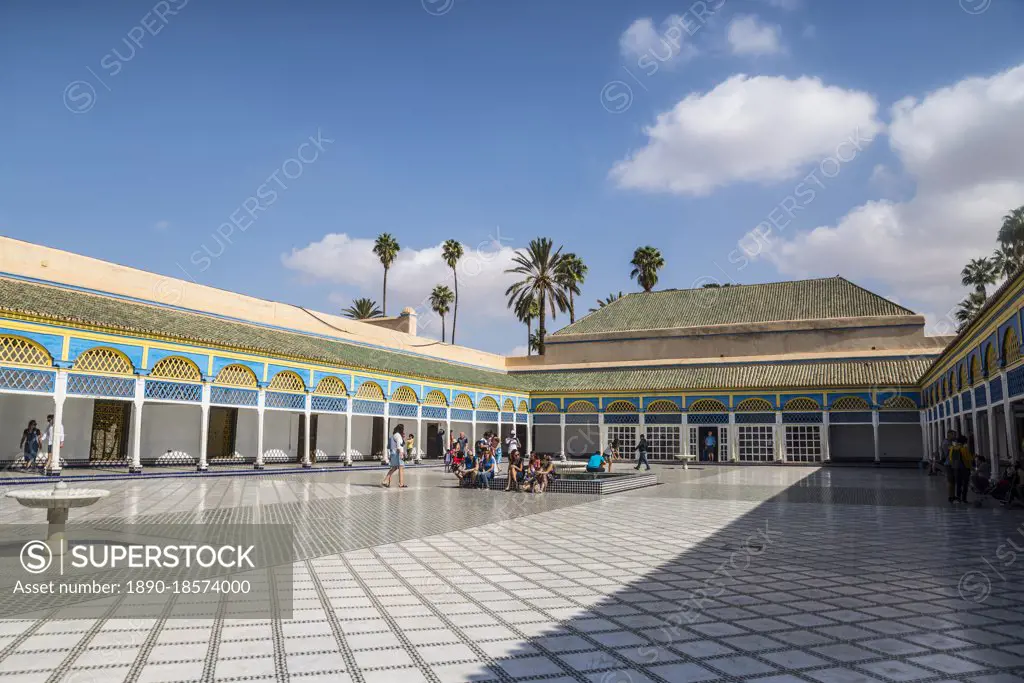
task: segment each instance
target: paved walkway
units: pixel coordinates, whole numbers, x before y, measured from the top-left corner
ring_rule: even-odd
[[[682,469],[656,466],[663,486],[604,497],[457,490],[438,469],[409,471],[409,490],[378,489],[379,472],[320,473],[255,477],[104,481],[112,496],[77,518],[105,524],[148,523],[286,521],[297,525],[294,619],[250,621],[101,619],[0,621],[0,681],[106,682],[129,681],[589,681],[609,683],[744,681],[830,683],[1024,682],[1024,557],[1007,544],[1024,548],[1024,511],[948,505],[942,479],[900,470],[727,467]],[[3,499],[0,512],[8,525],[40,521],[41,515]]]

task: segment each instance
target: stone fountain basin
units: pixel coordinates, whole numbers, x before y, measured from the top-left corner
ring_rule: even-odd
[[[11,491],[6,494],[7,497],[15,499],[22,505],[32,508],[73,508],[89,506],[110,495],[110,491],[97,489],[75,489],[69,488],[62,482],[52,489],[33,489],[21,491]]]

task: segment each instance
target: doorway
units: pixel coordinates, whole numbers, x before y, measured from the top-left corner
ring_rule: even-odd
[[[130,424],[131,404],[126,402],[120,401],[96,399],[94,405],[91,434],[89,462],[117,461],[127,459],[128,436]]]
[[[306,418],[306,414],[300,414],[299,419],[297,449],[300,463],[305,460],[305,438]],[[318,415],[312,413],[310,421],[311,426],[310,439],[310,462],[315,464],[316,460],[317,447]]]
[[[698,437],[699,453],[699,460],[703,462],[716,462],[719,458],[720,440],[719,427],[715,426],[704,426],[699,429]],[[709,443],[709,436],[711,439]]]
[[[208,459],[233,457],[236,449],[236,436],[238,413],[238,409],[229,407],[210,406],[207,446]]]
[[[383,457],[385,449],[384,428],[384,417],[372,417],[372,424],[371,457]]]
[[[442,457],[442,455],[438,441],[439,425],[436,423],[428,423],[426,435],[426,457],[429,459],[437,459]]]

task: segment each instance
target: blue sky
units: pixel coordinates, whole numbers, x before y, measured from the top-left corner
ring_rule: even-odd
[[[1024,4],[1015,0],[921,0],[845,2],[821,0],[706,0],[713,17],[690,1],[388,0],[345,2],[225,2],[42,3],[14,0],[0,5],[0,84],[4,93],[0,233],[256,296],[337,312],[355,295],[380,296],[380,267],[368,256],[369,240],[384,230],[396,235],[404,251],[391,276],[389,312],[420,304],[433,285],[451,278],[438,261],[439,242],[454,237],[476,250],[461,277],[464,296],[458,342],[503,353],[521,344],[526,333],[503,307],[508,253],[543,234],[582,256],[590,268],[579,309],[614,291],[632,291],[628,262],[635,246],[655,244],[668,260],[658,288],[728,280],[744,283],[840,273],[929,315],[933,333],[944,332],[943,317],[963,294],[957,272],[968,257],[990,251],[1001,215],[1024,200],[1024,42]],[[779,208],[815,168],[816,196],[780,222]],[[263,203],[247,214],[249,197]]]

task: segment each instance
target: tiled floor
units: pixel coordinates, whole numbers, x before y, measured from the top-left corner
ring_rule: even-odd
[[[764,467],[659,468],[662,486],[603,497],[454,490],[452,481],[434,469],[409,472],[409,490],[375,488],[381,473],[359,472],[222,479],[101,482],[113,495],[79,517],[103,523],[290,522],[298,528],[292,620],[128,620],[0,621],[0,682],[345,681],[590,681],[609,683],[736,681],[830,683],[919,682],[1024,683],[1024,565],[1024,529],[1024,511],[947,505],[943,481],[911,471]],[[0,510],[6,523],[39,522],[39,515],[3,499]]]

